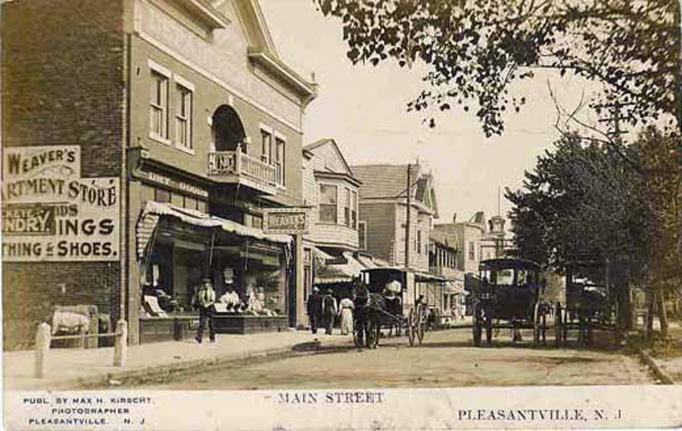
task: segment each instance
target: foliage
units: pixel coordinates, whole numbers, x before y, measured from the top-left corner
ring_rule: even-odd
[[[645,130],[632,145],[626,146],[619,142],[604,145],[590,140],[586,141],[575,134],[563,136],[550,151],[539,157],[535,168],[530,172],[526,172],[522,190],[506,190],[506,197],[515,205],[510,214],[519,254],[560,270],[570,261],[587,259],[625,263],[621,267],[627,270],[630,281],[642,286],[662,303],[665,297],[682,291],[682,229],[681,204],[682,176],[671,153],[679,139],[678,134],[665,134],[651,126]]]
[[[644,246],[646,217],[645,205],[636,193],[637,175],[626,163],[613,146],[604,146],[592,141],[585,143],[578,135],[566,135],[555,144],[554,149],[539,157],[535,169],[526,173],[523,184],[524,190],[506,191],[506,197],[515,205],[510,214],[520,255],[560,269],[569,261],[582,259],[601,260],[621,255],[637,256],[637,251]]]
[[[595,99],[602,102],[616,100],[623,104],[622,115],[633,124],[654,120],[665,114],[680,117],[680,14],[678,0],[474,0],[313,0],[324,15],[340,18],[343,24],[343,37],[348,43],[347,57],[354,63],[376,64],[391,59],[405,68],[420,60],[427,68],[423,79],[427,87],[407,106],[411,110],[422,111],[432,107],[445,112],[457,103],[466,111],[474,109],[486,135],[501,134],[504,128],[504,112],[511,109],[518,111],[526,102],[525,97],[513,95],[512,82],[533,78],[533,70],[539,68],[558,69],[562,75],[569,72],[604,84],[604,91]],[[432,113],[425,115],[433,128],[435,122]]]

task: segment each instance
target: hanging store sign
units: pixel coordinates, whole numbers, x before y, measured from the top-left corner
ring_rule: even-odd
[[[80,178],[80,146],[40,146],[35,147],[8,147],[3,152],[2,211],[2,255],[4,261],[13,262],[42,261],[114,261],[119,259],[119,182],[118,177]]]
[[[301,208],[279,208],[263,210],[263,229],[265,233],[282,234],[303,234],[308,233],[308,228],[307,209]]]

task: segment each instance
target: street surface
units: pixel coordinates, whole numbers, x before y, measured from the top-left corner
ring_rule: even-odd
[[[174,377],[172,382],[161,382],[145,385],[145,388],[174,390],[183,389],[200,390],[245,389],[324,388],[503,386],[528,385],[587,385],[652,384],[656,382],[636,357],[602,349],[592,350],[585,348],[555,348],[549,340],[547,346],[534,347],[527,341],[512,345],[508,333],[502,331],[491,347],[472,347],[471,329],[462,329],[427,332],[422,346],[410,347],[405,337],[382,338],[378,349],[372,350],[347,347],[333,347],[318,354],[289,357],[277,360],[260,361],[236,367],[214,367],[194,374]],[[532,334],[524,332],[524,340],[533,340]]]

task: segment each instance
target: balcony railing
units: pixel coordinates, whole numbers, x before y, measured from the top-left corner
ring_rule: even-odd
[[[267,188],[266,192],[278,185],[278,177],[277,167],[252,157],[241,151],[241,145],[238,145],[235,151],[222,151],[209,153],[208,172],[208,176],[223,177],[238,182],[243,179]]]

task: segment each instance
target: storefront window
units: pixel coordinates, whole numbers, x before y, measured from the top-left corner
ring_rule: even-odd
[[[180,314],[192,312],[192,298],[195,290],[201,280],[202,272],[202,265],[196,263],[203,261],[203,251],[198,243],[195,250],[176,247],[171,243],[156,243],[143,270],[147,277],[143,277],[142,292],[142,302],[145,312],[151,316],[159,316],[165,314]]]
[[[171,204],[181,208],[185,207],[184,206],[184,197],[181,195],[177,193],[171,193]]]
[[[187,196],[185,196],[184,201],[184,208],[192,209],[196,209],[197,207],[197,200],[191,197]]]
[[[170,203],[171,201],[171,194],[168,190],[157,188],[156,187],[154,194],[154,201],[161,203]]]

